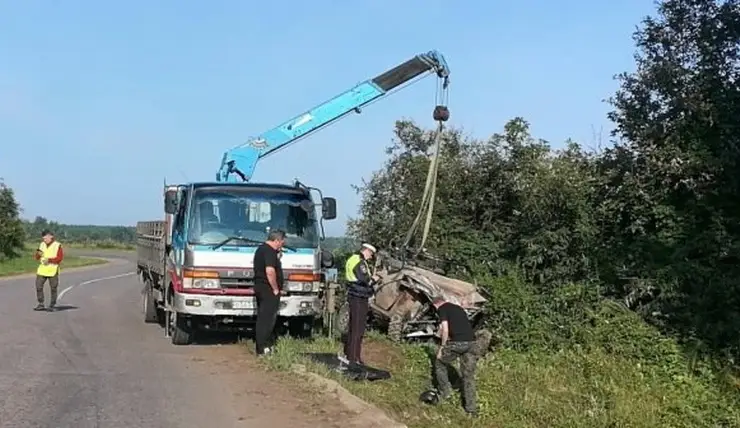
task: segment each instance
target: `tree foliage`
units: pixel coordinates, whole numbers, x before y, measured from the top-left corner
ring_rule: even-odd
[[[523,118],[517,118],[506,124],[503,133],[497,134],[486,141],[467,140],[458,130],[450,130],[444,134],[434,221],[427,246],[454,264],[487,271],[504,272],[515,262],[526,271],[528,278],[544,285],[555,280],[588,277],[590,260],[588,251],[596,236],[593,213],[588,201],[592,193],[593,167],[590,154],[584,152],[577,144],[569,142],[564,150],[552,150],[547,142],[533,138],[529,133],[529,125]],[[389,149],[390,159],[383,170],[378,172],[362,188],[361,219],[351,221],[350,228],[353,234],[381,243],[399,242],[416,215],[429,161],[428,151],[433,139],[433,132],[423,130],[413,123],[404,121],[396,123],[394,146]]]
[[[622,86],[613,99],[615,110],[610,116],[617,126],[616,134],[624,141],[605,155],[604,163],[610,171],[611,208],[623,213],[622,222],[612,227],[612,247],[621,247],[615,254],[630,254],[632,271],[643,277],[659,278],[664,292],[661,302],[667,325],[684,335],[737,357],[740,321],[739,283],[740,193],[738,115],[740,111],[739,73],[740,5],[737,1],[674,1],[660,3],[657,18],[648,18],[635,37],[638,49],[636,73],[620,75]]]
[[[13,190],[10,188],[0,179],[0,259],[5,258],[12,258],[17,256],[23,247],[24,237],[24,232],[20,216],[20,208],[18,203],[15,198]]]
[[[454,128],[445,131],[434,221],[427,247],[434,253],[467,268],[452,274],[484,277],[521,272],[534,291],[552,311],[579,319],[572,302],[573,283],[587,284],[576,293],[584,309],[596,299],[641,297],[646,318],[708,350],[733,358],[740,357],[740,157],[738,146],[740,14],[739,1],[670,0],[659,3],[657,16],[646,19],[635,34],[637,70],[619,75],[621,86],[611,101],[614,111],[608,116],[615,124],[615,145],[602,151],[588,151],[570,140],[556,151],[548,142],[533,137],[524,118],[513,118],[500,132],[483,141],[467,137]],[[385,243],[399,242],[415,216],[424,185],[434,133],[408,121],[398,121],[386,164],[358,189],[362,196],[360,216],[349,224],[354,237]]]

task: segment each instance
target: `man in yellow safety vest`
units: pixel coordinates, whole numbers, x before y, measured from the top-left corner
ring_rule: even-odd
[[[52,232],[46,229],[42,233],[42,241],[39,246],[34,255],[35,259],[40,263],[37,269],[37,274],[35,283],[38,304],[35,308],[36,311],[40,311],[45,310],[44,284],[48,280],[50,287],[50,299],[49,310],[54,310],[56,304],[59,281],[59,268],[64,256],[60,242],[56,241]]]

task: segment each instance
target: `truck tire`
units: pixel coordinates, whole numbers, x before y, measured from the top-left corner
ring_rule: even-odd
[[[145,284],[144,292],[142,297],[144,320],[145,323],[156,323],[160,321],[159,315],[152,291],[151,285],[148,280]]]
[[[310,339],[313,334],[313,317],[307,316],[303,316],[299,317],[291,317],[288,322],[288,327],[290,336],[301,339]]]
[[[404,320],[402,316],[398,315],[392,315],[389,320],[387,328],[387,334],[390,339],[395,342],[402,342],[403,336]]]
[[[335,316],[334,327],[335,331],[340,337],[343,335],[348,333],[349,329],[349,303],[345,300],[340,306]]]
[[[473,353],[479,359],[484,357],[487,353],[491,351],[494,336],[492,331],[485,328],[481,328],[475,331],[475,342],[474,346]]]
[[[171,343],[174,345],[188,345],[192,343],[193,333],[187,322],[184,318],[177,316],[177,312],[170,312],[171,316]]]

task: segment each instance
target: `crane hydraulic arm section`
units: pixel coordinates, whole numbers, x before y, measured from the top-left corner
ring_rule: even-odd
[[[449,118],[449,112],[445,106],[446,94],[449,82],[449,69],[443,55],[435,50],[419,55],[373,78],[363,82],[310,110],[225,152],[217,176],[217,181],[234,182],[239,178],[243,181],[250,181],[259,160],[334,122],[352,112],[360,113],[360,108],[389,94],[392,90],[429,72],[435,73],[439,79],[438,101],[434,111],[434,120],[445,121]]]

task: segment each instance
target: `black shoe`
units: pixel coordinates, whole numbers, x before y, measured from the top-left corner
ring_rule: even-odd
[[[48,308],[49,311],[54,311],[56,308],[56,303],[51,303]]]
[[[34,309],[34,311],[42,311],[46,310],[45,306],[43,304],[39,303]]]

